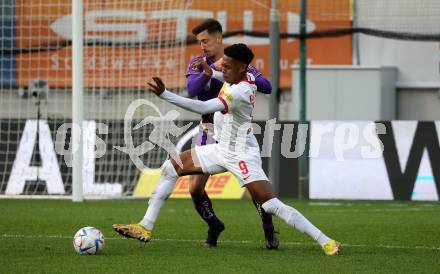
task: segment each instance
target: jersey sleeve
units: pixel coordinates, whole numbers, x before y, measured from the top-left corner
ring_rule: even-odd
[[[197,113],[204,115],[204,114],[208,114],[224,110],[224,105],[219,98],[215,98],[207,101],[202,101],[189,99],[175,94],[167,90],[166,90],[159,96],[163,99],[167,101],[184,109]]]
[[[247,72],[251,74],[256,78],[260,76],[261,75],[263,74],[255,67],[251,64],[250,63],[247,69]]]
[[[202,69],[196,66],[195,65],[196,62],[202,58],[204,58],[205,57],[201,55],[191,59],[189,64],[187,68],[186,77],[186,82],[188,95],[191,97],[199,96],[204,90],[204,88],[211,78],[204,74]]]
[[[270,81],[266,78],[265,78],[263,74],[251,64],[248,67],[247,72],[252,75],[255,79],[255,83],[259,92],[266,94],[271,94],[272,92],[272,87]]]

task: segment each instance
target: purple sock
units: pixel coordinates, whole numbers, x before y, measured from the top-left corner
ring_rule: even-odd
[[[262,205],[258,204],[254,199],[253,202],[255,206],[256,207],[262,221],[264,231],[265,230],[273,230],[274,228],[274,226],[272,220],[272,215],[266,212],[265,211],[261,206]]]
[[[202,218],[208,225],[210,227],[217,225],[218,221],[219,221],[213,210],[211,201],[206,192],[204,191],[202,196],[191,195],[195,208],[196,209],[198,213]]]

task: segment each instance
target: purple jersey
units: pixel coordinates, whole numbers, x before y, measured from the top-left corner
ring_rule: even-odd
[[[187,79],[187,88],[189,96],[192,97],[198,96],[198,100],[205,101],[212,99],[217,97],[223,83],[217,79],[211,78],[203,74],[203,70],[194,66],[194,63],[202,58],[207,57],[204,55],[200,55],[190,60],[186,75]],[[263,93],[270,94],[271,92],[271,87],[269,81],[262,76],[261,72],[260,72],[252,65],[248,65],[248,73],[250,73],[255,77],[258,90]],[[214,69],[214,61],[208,58],[206,63]]]
[[[188,92],[191,97],[197,96],[200,101],[206,101],[217,97],[218,93],[222,87],[223,83],[216,79],[211,78],[203,74],[203,70],[200,68],[194,67],[194,63],[200,59],[205,57],[204,55],[200,55],[190,60],[186,75],[187,79],[187,84]],[[206,58],[207,64],[213,68],[214,61],[208,58]]]
[[[201,55],[192,59],[187,69],[187,75],[186,73],[187,81],[187,88],[189,96],[193,97],[197,96],[198,100],[202,101],[206,101],[217,97],[220,90],[223,84],[222,82],[216,79],[213,79],[203,74],[203,70],[200,68],[194,66],[194,63],[198,60],[205,57],[205,55]],[[202,123],[213,123],[213,114],[206,114],[201,116]],[[214,61],[206,57],[207,64],[213,67]]]

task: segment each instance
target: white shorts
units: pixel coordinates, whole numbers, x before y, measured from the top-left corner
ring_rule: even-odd
[[[229,171],[237,178],[241,186],[242,187],[249,183],[257,181],[269,181],[262,167],[261,157],[259,152],[250,152],[243,155],[238,155],[225,157],[223,153],[219,149],[219,144],[210,144],[203,146],[196,146],[195,149],[200,166],[204,173],[213,174]]]

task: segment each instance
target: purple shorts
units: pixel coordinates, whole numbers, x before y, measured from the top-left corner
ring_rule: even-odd
[[[199,131],[199,132],[196,138],[196,146],[203,146],[209,144],[214,144],[217,142],[216,141],[212,136],[214,133],[213,128],[213,124],[212,124],[202,123],[204,124],[200,124]]]

